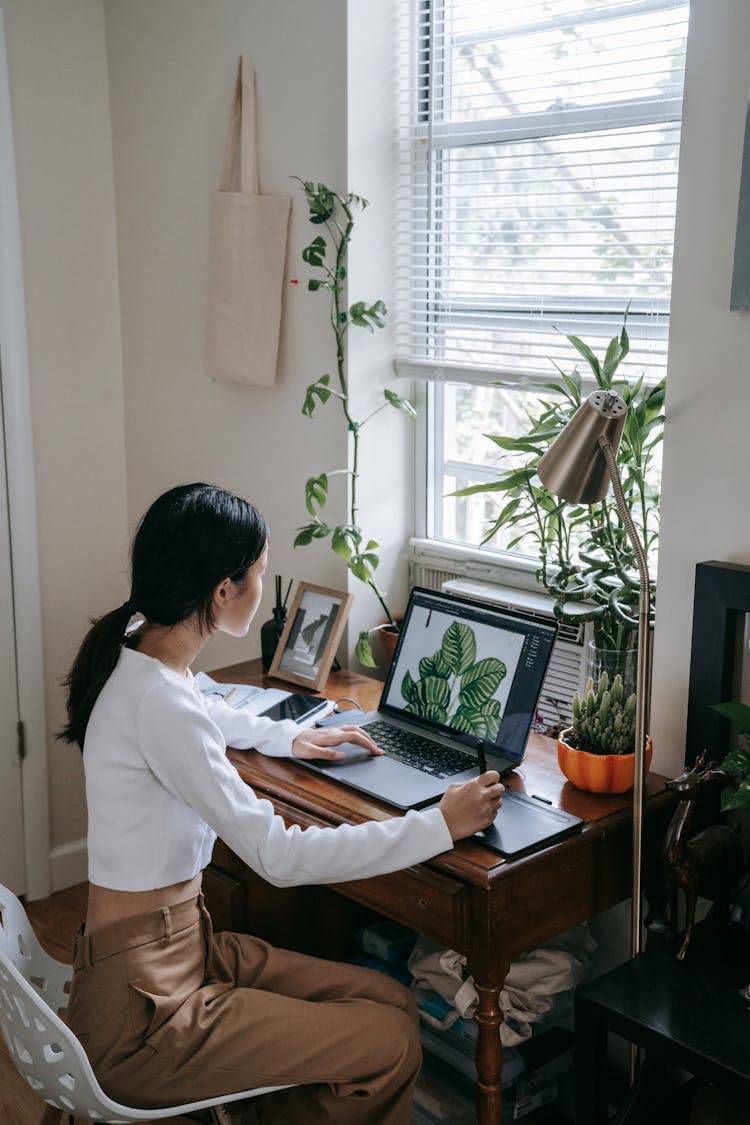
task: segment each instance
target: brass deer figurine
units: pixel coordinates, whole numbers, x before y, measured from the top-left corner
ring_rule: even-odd
[[[679,801],[668,827],[662,847],[662,864],[667,886],[670,890],[670,933],[675,934],[677,923],[677,891],[684,890],[686,906],[685,934],[677,959],[684,960],[692,936],[698,895],[713,900],[719,918],[727,914],[733,889],[742,871],[743,861],[741,842],[736,832],[727,825],[711,825],[691,837],[689,832],[701,786],[707,782],[716,780],[732,784],[734,779],[727,773],[713,768],[713,762],[705,765],[705,751],[696,761],[692,769],[667,782],[667,787],[678,795]]]

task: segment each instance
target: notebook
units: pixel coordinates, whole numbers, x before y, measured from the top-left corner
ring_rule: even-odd
[[[343,744],[344,760],[299,760],[299,764],[403,810],[421,808],[439,800],[450,784],[476,777],[482,748],[488,768],[506,774],[521,764],[557,631],[556,623],[532,615],[415,586],[411,592],[398,643],[383,689],[379,710],[355,718],[386,753],[377,757],[355,744]],[[508,856],[574,831],[582,821],[544,803],[506,791],[496,825],[485,831],[485,843]],[[341,714],[340,723],[353,721],[348,713]]]

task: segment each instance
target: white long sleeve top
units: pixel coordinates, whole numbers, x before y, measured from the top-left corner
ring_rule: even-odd
[[[155,889],[192,878],[209,863],[217,835],[258,874],[276,886],[339,882],[382,874],[422,862],[454,846],[442,812],[437,808],[355,826],[287,828],[268,800],[258,798],[226,757],[227,744],[239,749],[255,748],[265,754],[288,757],[299,728],[291,721],[275,722],[203,697],[191,675],[186,677],[141,652],[123,647],[117,666],[96,701],[87,728],[83,752],[89,817],[88,838],[89,881],[116,890],[140,891]]]

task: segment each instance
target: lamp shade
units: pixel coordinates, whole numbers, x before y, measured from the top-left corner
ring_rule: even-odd
[[[627,415],[627,404],[618,394],[605,390],[597,390],[588,396],[540,460],[537,470],[540,481],[555,495],[570,502],[588,504],[602,500],[606,495],[611,479],[599,439],[605,439],[617,453]]]

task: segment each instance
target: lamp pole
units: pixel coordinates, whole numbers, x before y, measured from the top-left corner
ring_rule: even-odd
[[[641,947],[641,896],[643,808],[645,784],[645,753],[650,701],[651,657],[650,630],[650,580],[644,547],[640,539],[623,490],[616,457],[629,409],[622,397],[608,389],[599,388],[584,401],[540,460],[537,470],[540,480],[551,492],[565,500],[578,504],[588,504],[603,501],[611,484],[617,506],[637,563],[639,578],[638,648],[636,686],[636,722],[634,754],[631,955],[636,957]]]
[[[645,752],[650,704],[651,659],[650,628],[650,578],[644,549],[637,532],[624,495],[614,450],[607,437],[599,437],[598,442],[606,462],[617,506],[636,559],[639,575],[639,610],[634,760],[632,872],[631,957],[637,956],[641,947],[641,893],[643,809],[645,790]]]

